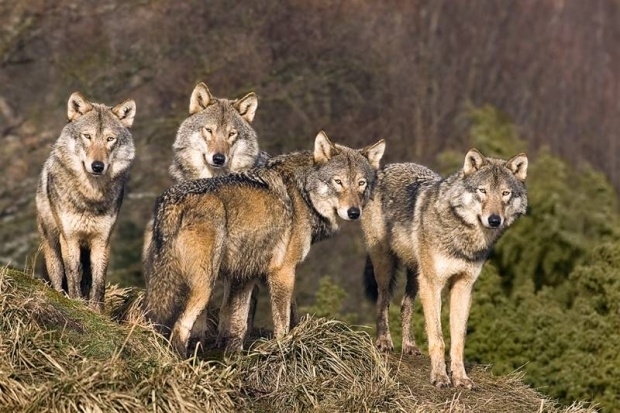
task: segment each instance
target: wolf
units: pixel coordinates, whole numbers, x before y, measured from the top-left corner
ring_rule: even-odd
[[[255,93],[251,92],[239,99],[232,100],[213,96],[204,82],[199,82],[190,94],[189,115],[180,125],[173,144],[173,159],[168,171],[176,184],[189,180],[209,178],[235,172],[241,172],[264,164],[269,155],[264,152],[259,151],[257,135],[251,125],[258,106],[258,99]],[[143,242],[143,260],[146,256],[152,235],[152,219],[146,226]]]
[[[136,109],[134,100],[129,99],[112,108],[103,104],[90,102],[78,91],[69,97],[67,114],[69,122],[63,129],[42,169],[36,193],[37,225],[42,241],[42,249],[49,281],[56,290],[62,291],[65,284],[69,297],[88,299],[90,308],[103,311],[105,288],[105,279],[109,260],[110,236],[115,226],[135,152],[133,139],[129,129],[133,125]]]
[[[388,324],[388,309],[394,286],[396,269],[401,263],[406,271],[406,285],[401,307],[402,337],[402,351],[406,354],[420,354],[411,332],[411,320],[415,296],[419,290],[424,315],[431,363],[431,382],[439,388],[450,386],[471,388],[475,385],[466,373],[463,362],[463,352],[473,284],[494,244],[509,226],[527,210],[527,197],[525,184],[528,162],[526,155],[521,153],[508,160],[487,158],[474,148],[466,154],[463,169],[443,179],[429,168],[413,163],[389,164],[380,170],[374,196],[367,206],[362,225],[368,255],[364,275],[367,296],[376,301],[377,336],[376,345],[380,351],[393,351],[393,346]],[[445,349],[440,320],[442,288],[450,284],[450,325],[451,347],[450,351],[452,383],[446,372],[444,353]]]
[[[173,146],[174,156],[168,172],[177,183],[186,180],[208,178],[246,170],[264,162],[267,154],[259,152],[257,134],[251,126],[258,106],[258,98],[253,91],[240,98],[232,100],[214,97],[205,83],[201,82],[195,86],[190,98],[189,117],[184,120],[178,129]]]
[[[237,172],[242,172],[254,167],[262,166],[270,156],[265,152],[259,150],[257,134],[252,126],[258,105],[258,96],[252,91],[237,99],[216,98],[203,81],[194,87],[190,97],[189,108],[189,116],[183,121],[178,129],[173,146],[173,159],[168,171],[176,184],[190,180],[210,178]],[[203,341],[211,328],[204,312],[199,318],[191,335]],[[145,260],[152,237],[153,220],[147,223],[143,240],[143,261]],[[221,324],[227,324],[225,317],[228,311],[221,311]],[[253,317],[250,317],[248,329],[252,329]],[[228,296],[229,287],[227,283],[224,296]],[[254,294],[253,307],[256,302],[256,290]],[[254,313],[254,306],[250,314]]]
[[[358,151],[332,142],[322,130],[316,137],[313,151],[301,151],[270,158],[264,167],[242,173],[201,180],[187,181],[166,190],[157,200],[152,243],[147,254],[146,269],[149,279],[145,297],[147,317],[169,338],[172,345],[181,355],[186,355],[188,339],[195,321],[208,302],[214,281],[219,276],[232,282],[231,294],[232,312],[226,333],[228,349],[236,350],[242,348],[245,332],[250,290],[258,278],[264,279],[270,289],[274,334],[279,338],[288,331],[290,323],[290,309],[297,265],[304,260],[312,243],[334,235],[338,229],[338,219],[357,220],[361,218],[363,209],[370,196],[385,145],[383,140]]]

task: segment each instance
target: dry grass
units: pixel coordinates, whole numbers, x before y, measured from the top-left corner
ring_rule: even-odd
[[[167,344],[145,321],[140,309],[143,291],[135,289],[108,288],[106,301],[107,315],[92,313],[80,302],[69,300],[23,273],[4,269],[0,273],[0,412],[245,412],[252,411],[321,412],[344,411],[367,412],[558,412],[574,413],[595,411],[580,404],[562,408],[522,383],[520,374],[495,378],[483,368],[476,365],[470,372],[478,387],[475,391],[437,390],[428,383],[428,360],[424,357],[385,357],[376,351],[368,334],[336,321],[309,317],[282,340],[258,339],[247,353],[227,355],[215,354],[221,361],[213,360],[214,353],[206,354],[211,360],[196,358],[181,360],[169,350]]]

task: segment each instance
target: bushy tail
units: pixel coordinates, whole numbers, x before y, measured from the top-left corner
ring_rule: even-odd
[[[364,284],[366,297],[374,303],[376,303],[378,299],[378,285],[375,278],[374,269],[370,256],[366,255],[366,260],[363,277]]]
[[[377,281],[376,281],[374,268],[370,256],[367,255],[366,260],[363,277],[366,297],[374,303],[376,303],[378,299],[378,294],[379,294]],[[396,282],[396,266],[391,271],[389,284],[388,287],[388,293],[391,298],[393,292]]]
[[[175,257],[174,242],[181,224],[182,214],[178,208],[166,208],[165,205],[158,204],[155,218],[153,223],[152,238],[145,255],[144,265],[145,269],[146,289],[144,304],[145,315],[161,333],[168,336],[178,316],[184,307],[183,298],[187,296],[188,288],[183,278],[179,276],[178,257]]]

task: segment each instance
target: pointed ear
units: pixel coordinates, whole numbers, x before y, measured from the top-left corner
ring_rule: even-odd
[[[214,99],[210,92],[205,83],[201,82],[196,85],[190,97],[189,114],[192,115],[203,110],[212,103]]]
[[[127,100],[113,108],[112,111],[126,128],[131,127],[133,123],[136,111],[136,106],[135,101],[131,99],[127,99]]]
[[[505,165],[508,169],[512,171],[516,178],[521,181],[525,181],[527,173],[528,161],[526,154],[521,153],[506,161]]]
[[[332,156],[336,155],[339,151],[332,142],[328,138],[324,131],[320,131],[315,139],[314,150],[314,161],[319,164],[323,164],[330,160]]]
[[[463,171],[465,175],[470,175],[478,170],[487,163],[486,158],[476,149],[471,149],[466,155],[464,164]]]
[[[242,117],[249,123],[251,123],[255,115],[258,104],[258,98],[254,92],[251,92],[241,98],[233,102],[233,105]]]
[[[361,150],[361,154],[368,159],[369,162],[374,169],[379,169],[380,165],[380,161],[384,153],[385,149],[385,142],[383,138],[376,143]]]
[[[93,108],[92,104],[78,92],[74,92],[70,97],[68,101],[68,110],[67,114],[69,121],[73,121],[92,110]]]

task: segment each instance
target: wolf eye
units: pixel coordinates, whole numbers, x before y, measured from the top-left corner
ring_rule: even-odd
[[[359,186],[364,186],[366,185],[366,181],[364,180],[360,180],[358,183]]]
[[[89,134],[85,134],[87,133],[83,134],[83,137],[88,140],[91,140],[91,135]]]
[[[205,127],[204,129],[207,133],[212,134],[213,132],[211,128],[209,128]]]
[[[237,133],[237,132],[233,130],[234,131],[230,131],[228,135],[230,137],[232,137],[236,135]]]
[[[506,197],[507,196],[511,195],[511,191],[503,191],[502,194],[502,196]]]
[[[478,191],[483,194],[486,194],[486,189],[484,188],[478,188]]]
[[[106,138],[107,142],[112,142],[117,139],[115,138],[117,137],[112,136],[109,136]]]
[[[342,185],[342,181],[339,179],[334,179],[334,182],[339,185]]]

